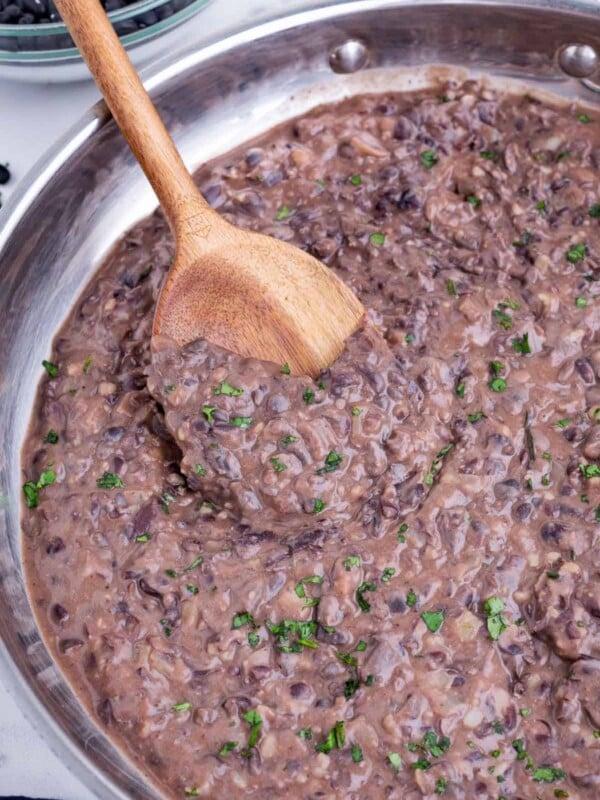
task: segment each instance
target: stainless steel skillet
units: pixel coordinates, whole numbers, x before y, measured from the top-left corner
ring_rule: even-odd
[[[440,70],[426,66],[434,64],[505,78],[517,78],[534,87],[599,104],[600,9],[596,0],[487,2],[462,1],[357,0],[314,9],[243,31],[166,64],[147,80],[152,96],[190,166],[198,164],[313,106],[350,94],[414,86],[432,79]],[[0,670],[23,708],[59,754],[99,798],[158,798],[151,785],[103,734],[73,696],[39,637],[24,587],[19,545],[20,449],[34,397],[40,362],[48,353],[52,337],[104,254],[124,231],[153,208],[155,200],[102,104],[92,109],[32,171],[3,213],[0,231],[0,633]]]

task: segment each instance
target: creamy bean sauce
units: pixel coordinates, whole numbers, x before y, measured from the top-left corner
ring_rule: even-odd
[[[129,232],[85,291],[55,340],[24,451],[23,542],[30,595],[46,642],[98,724],[150,772],[166,797],[416,798],[596,799],[600,793],[600,332],[600,194],[600,129],[592,111],[550,105],[527,95],[507,96],[469,81],[413,94],[366,95],[315,111],[204,167],[197,178],[207,198],[229,221],[291,241],[324,261],[355,290],[370,312],[338,361],[316,380],[288,373],[287,366],[242,359],[201,340],[180,350],[168,339],[151,340],[151,315],[174,249],[165,222],[158,213]]]

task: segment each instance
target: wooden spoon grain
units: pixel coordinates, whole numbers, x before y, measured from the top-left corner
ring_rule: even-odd
[[[238,229],[221,218],[207,203],[194,182],[98,0],[55,0],[56,6],[97,83],[114,118],[157,195],[176,240],[176,255],[159,297],[152,332],[170,336],[182,345],[201,337],[245,357],[250,356],[281,364],[288,363],[293,373],[315,376],[339,357],[346,339],[359,327],[365,310],[353,292],[330,270],[302,250],[274,238]]]

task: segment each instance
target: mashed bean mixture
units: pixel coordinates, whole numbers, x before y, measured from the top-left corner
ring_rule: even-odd
[[[355,290],[370,312],[338,361],[316,380],[289,373],[288,367],[240,358],[202,340],[180,350],[171,340],[150,337],[154,305],[174,248],[160,213],[141,223],[124,238],[84,293],[54,343],[24,453],[24,550],[30,595],[43,633],[58,662],[101,727],[150,771],[165,797],[334,798],[545,800],[570,797],[591,800],[600,796],[600,295],[600,129],[594,114],[575,107],[556,108],[527,94],[509,96],[471,82],[412,93],[357,97],[310,113],[201,169],[198,180],[209,202],[231,222],[294,242],[324,261]]]

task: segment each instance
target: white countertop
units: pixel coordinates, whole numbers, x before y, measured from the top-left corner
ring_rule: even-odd
[[[100,96],[93,82],[46,85],[0,81],[0,163],[8,162],[12,175],[10,183],[0,188],[4,203],[18,182],[60,135],[64,133]],[[0,674],[0,797],[19,796],[54,798],[58,800],[94,800],[94,796],[75,778],[50,750],[42,738],[25,719],[22,711],[3,685]],[[179,49],[185,49],[199,42],[215,38],[220,32],[235,24],[249,23],[265,15],[300,9],[312,4],[306,0],[214,0],[213,4],[179,28]],[[0,225],[3,213],[0,208]]]

